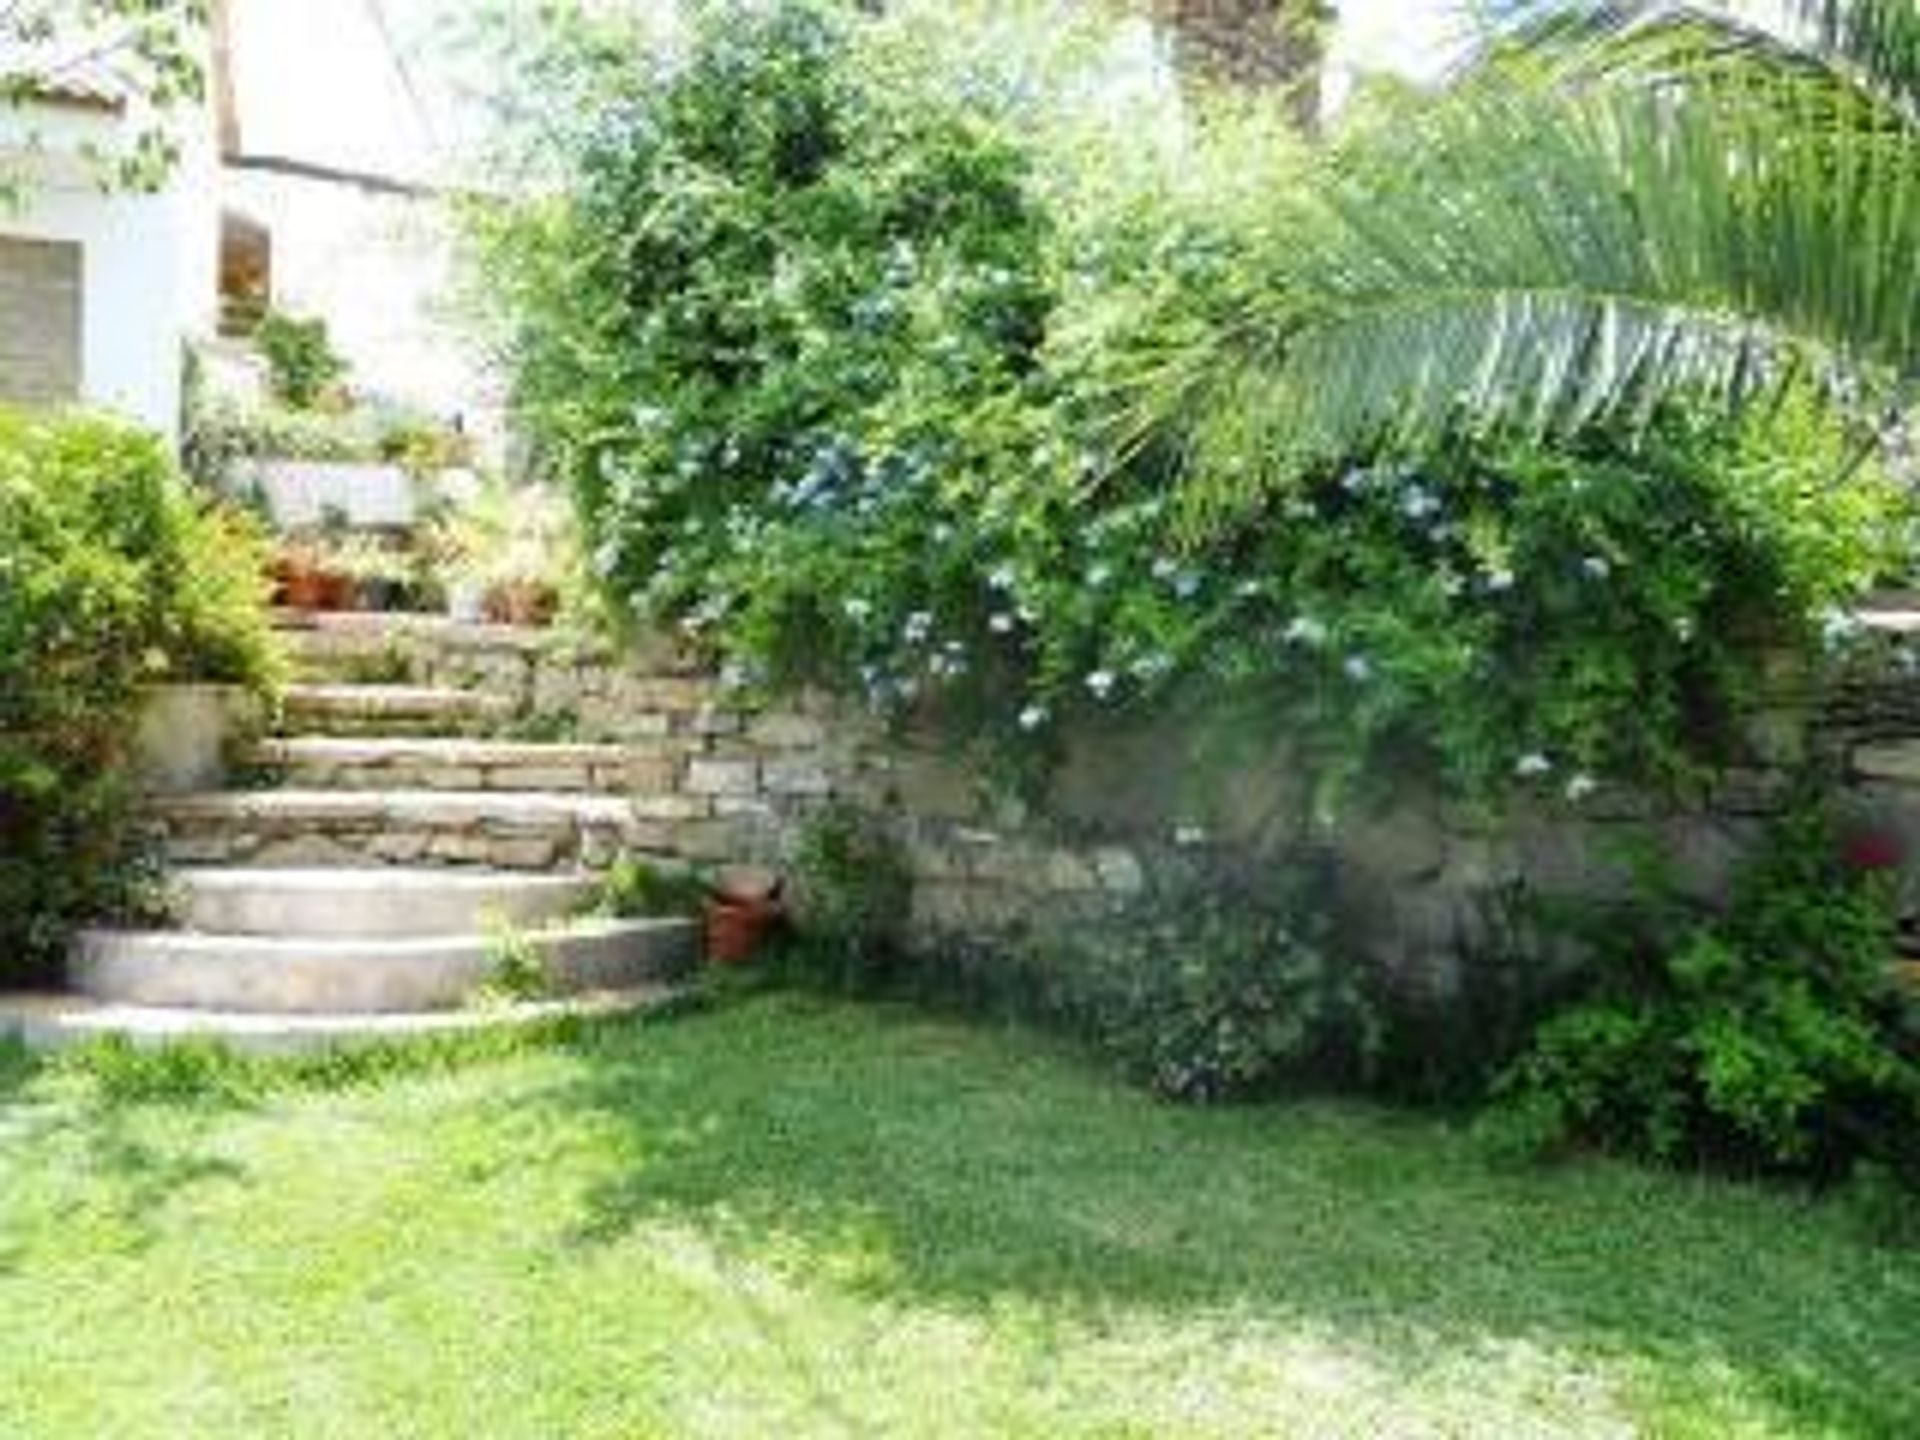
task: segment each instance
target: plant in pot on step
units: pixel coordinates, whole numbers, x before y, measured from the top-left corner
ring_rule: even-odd
[[[740,966],[754,961],[785,918],[780,876],[759,867],[739,866],[726,868],[716,875],[707,898],[704,916],[708,957],[713,965]]]
[[[408,609],[417,584],[414,558],[399,539],[373,534],[356,534],[341,542],[336,553],[336,562],[352,579],[356,609],[374,613],[394,613]]]
[[[507,625],[546,625],[552,622],[560,604],[557,577],[565,573],[572,550],[572,520],[563,499],[551,490],[535,487],[512,490],[496,480],[437,523],[432,543],[456,619],[470,621],[482,618]]]
[[[342,560],[342,551],[351,542],[347,515],[336,507],[326,507],[318,527],[291,531],[279,544],[273,566],[280,604],[305,612],[350,610],[354,607],[354,579]]]

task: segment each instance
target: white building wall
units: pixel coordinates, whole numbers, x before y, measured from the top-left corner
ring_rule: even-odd
[[[114,119],[102,114],[50,109],[22,116],[0,114],[0,149],[18,150],[30,123],[45,150],[32,161],[24,211],[0,208],[0,234],[77,243],[83,248],[82,402],[120,414],[178,441],[183,341],[210,330],[216,293],[218,243],[215,171],[207,146],[193,146],[167,188],[157,195],[106,194],[85,167],[70,158],[86,139],[109,133]]]

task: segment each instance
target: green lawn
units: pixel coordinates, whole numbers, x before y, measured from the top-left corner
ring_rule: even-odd
[[[1920,1436],[1920,1255],[1871,1248],[1838,1210],[1785,1194],[1597,1164],[1527,1175],[1490,1172],[1460,1135],[1425,1119],[1328,1104],[1200,1113],[1164,1108],[1035,1040],[873,1008],[766,998],[483,1062],[342,1086],[236,1084],[172,1097],[120,1077],[0,1061],[0,1437],[136,1437],[1015,1436],[1816,1435]]]

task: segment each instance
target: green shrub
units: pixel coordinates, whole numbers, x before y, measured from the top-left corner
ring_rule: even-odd
[[[796,952],[786,957],[789,970],[805,970],[811,979],[856,992],[871,991],[895,979],[911,907],[912,881],[896,841],[851,807],[836,806],[810,819],[802,831],[788,867],[788,889],[797,943]]]
[[[258,323],[252,339],[268,363],[272,390],[276,398],[298,411],[311,410],[330,387],[347,373],[347,364],[332,346],[326,322],[318,318],[298,318],[279,311],[271,311]]]
[[[1368,995],[1362,967],[1336,949],[1326,881],[1311,861],[1296,867],[1228,876],[1208,873],[1177,883],[1112,920],[1064,932],[1039,946],[1029,961],[1039,1013],[1089,1038],[1133,1076],[1165,1097],[1198,1104],[1270,1095],[1285,1084],[1357,1085],[1372,1073],[1381,1039],[1378,1015]]]
[[[1671,897],[1649,892],[1593,927],[1597,961],[1590,993],[1542,1023],[1529,1053],[1505,1074],[1487,1132],[1506,1148],[1537,1152],[1578,1140],[1667,1161],[1700,1159],[1837,1177],[1861,1160],[1889,1165],[1920,1184],[1920,1036],[1893,968],[1895,926],[1889,875],[1849,868],[1828,819],[1810,811],[1782,822],[1736,879],[1726,913],[1704,919]]]
[[[1303,465],[1261,511],[1200,528],[1171,487],[1198,462],[1225,472],[1287,446],[1261,429],[1256,395],[1238,436],[1127,425],[1137,335],[1192,325],[1250,287],[1307,306],[1263,257],[1315,239],[1307,207],[1245,198],[1282,193],[1291,150],[1258,123],[1198,130],[1158,121],[1061,141],[1046,84],[974,49],[947,67],[902,65],[897,25],[789,0],[764,6],[700,8],[682,56],[634,74],[558,161],[565,184],[478,221],[479,251],[523,410],[541,450],[579,499],[596,568],[622,610],[675,625],[748,686],[824,682],[890,716],[932,716],[1019,777],[1042,776],[1068,729],[1201,701],[1265,734],[1295,734],[1327,808],[1367,776],[1430,775],[1456,796],[1581,799],[1605,782],[1685,787],[1730,757],[1735,715],[1770,649],[1819,650],[1831,614],[1907,555],[1911,506],[1808,394],[1739,421],[1671,408],[1634,436],[1598,431],[1546,449],[1524,434],[1474,435],[1422,453],[1375,451],[1334,466]],[[1097,58],[1057,90],[1099,82]]]
[[[606,872],[593,908],[597,914],[615,918],[643,918],[697,914],[707,888],[697,875],[685,870],[666,870],[633,856],[620,856]]]
[[[125,761],[143,686],[163,677],[266,683],[273,653],[260,598],[257,550],[225,518],[199,509],[155,440],[111,421],[81,417],[30,417],[0,412],[0,745],[0,969],[38,969],[56,953],[66,926],[75,918],[133,904],[122,892],[140,879],[125,823]]]

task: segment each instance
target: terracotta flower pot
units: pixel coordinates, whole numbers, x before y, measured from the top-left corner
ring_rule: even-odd
[[[724,966],[737,966],[750,963],[759,953],[782,916],[781,905],[773,899],[743,900],[714,897],[707,902],[705,913],[708,956],[711,963]]]

